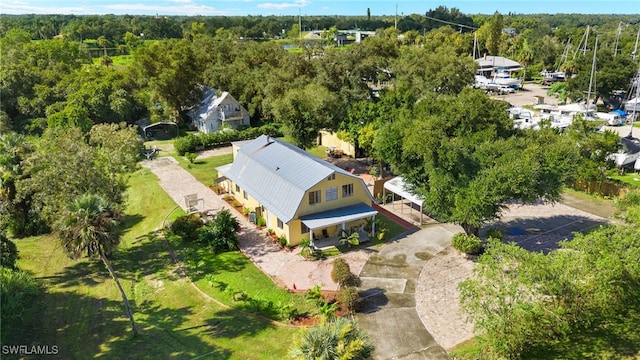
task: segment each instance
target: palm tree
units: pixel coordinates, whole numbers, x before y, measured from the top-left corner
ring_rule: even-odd
[[[366,334],[359,329],[355,320],[346,318],[339,318],[333,322],[327,323],[320,326],[304,330],[303,334],[294,342],[294,346],[290,351],[290,358],[296,360],[327,360],[344,359],[361,360],[370,359],[374,351],[374,347]]]
[[[109,45],[109,41],[104,36],[100,36],[97,40],[98,45],[102,47],[104,52],[104,55],[106,58],[107,54],[106,46]]]
[[[134,337],[137,336],[137,329],[128,299],[109,261],[108,257],[119,243],[119,235],[116,228],[120,214],[114,206],[98,195],[86,194],[79,197],[69,205],[67,210],[56,225],[56,229],[60,236],[63,248],[70,257],[78,260],[84,253],[88,257],[99,257],[105,265],[116,284],[122,296],[126,312],[129,317]]]

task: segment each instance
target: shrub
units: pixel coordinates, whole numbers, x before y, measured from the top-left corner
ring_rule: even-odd
[[[226,129],[212,133],[196,135],[192,134],[174,139],[174,147],[180,156],[184,156],[188,152],[194,152],[197,147],[201,146],[205,148],[217,147],[229,145],[233,141],[253,139],[263,134],[273,137],[277,137],[282,136],[282,132],[274,123],[257,128],[248,128],[241,131],[230,129]]]
[[[251,209],[249,208],[244,208],[242,209],[242,213],[244,216],[248,216],[251,211]]]
[[[199,232],[198,238],[200,242],[207,243],[210,245],[214,253],[219,253],[237,249],[238,237],[237,233],[239,224],[237,219],[232,215],[230,211],[225,209],[220,211],[215,217],[215,220],[205,225]]]
[[[463,253],[470,254],[479,254],[482,249],[482,242],[480,238],[474,235],[469,235],[462,233],[454,235],[452,242],[452,246],[457,250]]]
[[[285,236],[284,235],[280,235],[278,238],[278,243],[283,247],[285,247],[287,244],[287,240]]]
[[[275,233],[274,229],[270,228],[268,228],[267,231],[268,234],[271,235],[275,234]]]
[[[170,232],[179,237],[184,241],[190,242],[198,240],[198,232],[200,228],[204,225],[198,214],[190,214],[184,216],[178,217],[170,226]]]
[[[336,296],[337,300],[342,306],[346,310],[351,313],[357,310],[357,306],[359,302],[359,294],[357,290],[353,287],[345,287],[337,291]]]
[[[331,273],[331,277],[334,282],[341,284],[351,275],[350,268],[347,262],[342,258],[336,258],[333,263],[333,267]]]
[[[487,238],[493,238],[502,241],[504,238],[504,233],[501,229],[497,228],[491,228],[487,230],[486,233]]]
[[[241,205],[238,201],[234,199],[232,202],[232,206],[235,207],[240,207]]]
[[[336,258],[333,263],[333,268],[331,273],[331,277],[334,282],[338,283],[340,287],[357,287],[361,285],[361,281],[359,277],[351,272],[348,263],[342,258]]]
[[[0,268],[0,292],[2,295],[0,298],[0,306],[2,310],[0,319],[3,329],[13,320],[22,318],[24,311],[29,308],[30,303],[40,292],[41,288],[37,281],[31,277],[28,273],[20,271],[14,271],[7,268]]]
[[[0,245],[1,251],[0,266],[10,269],[16,269],[16,262],[18,258],[18,251],[16,245],[2,234],[0,234]]]
[[[186,152],[184,156],[190,163],[194,163],[194,162],[198,155],[195,153],[190,152]]]
[[[264,217],[259,216],[256,220],[256,224],[259,228],[260,227],[266,226],[266,221]]]

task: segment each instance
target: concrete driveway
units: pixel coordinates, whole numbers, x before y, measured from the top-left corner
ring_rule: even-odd
[[[359,274],[362,280],[361,293],[363,300],[362,307],[357,316],[360,326],[367,331],[376,347],[374,359],[449,359],[446,352],[427,331],[416,308],[416,290],[420,273],[429,260],[449,246],[453,235],[459,231],[457,227],[445,224],[435,224],[423,228],[387,244],[373,252]]]

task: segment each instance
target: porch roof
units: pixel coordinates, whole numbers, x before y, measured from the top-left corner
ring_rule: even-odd
[[[375,215],[379,213],[370,206],[363,203],[344,207],[321,212],[300,217],[300,220],[310,229],[316,229],[361,219]]]

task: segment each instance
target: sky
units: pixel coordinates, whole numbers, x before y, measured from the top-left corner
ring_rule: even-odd
[[[366,16],[368,7],[372,16],[422,14],[441,5],[451,8],[455,7],[466,14],[493,14],[496,10],[505,15],[510,12],[523,14],[538,13],[627,14],[640,14],[640,0],[485,0],[448,0],[434,1],[402,0],[391,1],[379,0],[334,1],[329,0],[153,0],[0,0],[0,14],[66,14],[87,15],[91,14],[170,15],[237,16],[256,15],[331,15]]]

